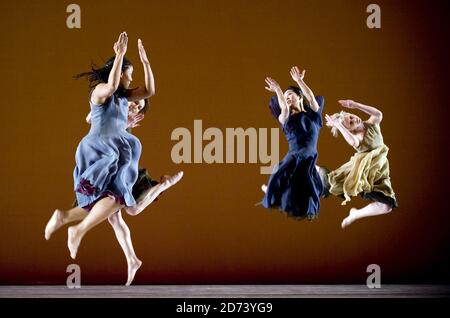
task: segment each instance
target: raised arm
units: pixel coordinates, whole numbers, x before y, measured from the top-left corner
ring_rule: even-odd
[[[337,129],[342,135],[349,145],[350,145],[355,148],[359,146],[360,142],[360,141],[357,136],[351,133],[342,123],[338,118],[330,116],[327,114],[325,115],[326,121],[326,125],[329,127],[336,127]]]
[[[278,120],[283,126],[289,116],[289,108],[285,99],[283,92],[280,87],[278,83],[273,79],[269,77],[268,76],[265,80],[267,86],[264,88],[269,91],[276,93],[278,99],[278,103],[280,107],[282,113],[278,116]]]
[[[299,87],[302,91],[304,96],[308,102],[310,106],[310,108],[316,113],[319,109],[319,105],[316,100],[314,94],[311,89],[307,86],[303,79],[304,79],[305,73],[307,71],[303,70],[301,73],[298,68],[299,67],[295,66],[291,68],[290,74],[293,80],[297,83]]]
[[[138,41],[138,48],[140,57],[143,67],[144,71],[145,83],[144,87],[129,91],[128,100],[130,101],[134,101],[149,98],[155,94],[155,84],[154,77],[146,52],[142,43],[141,38]]]
[[[124,32],[120,34],[118,41],[114,44],[115,58],[107,83],[101,83],[96,86],[92,93],[91,99],[94,104],[100,105],[104,104],[107,99],[112,96],[117,89],[120,83],[120,79],[123,60],[123,58],[126,52],[128,39],[127,34]]]
[[[369,119],[366,121],[372,124],[379,124],[382,120],[383,115],[381,111],[380,111],[374,107],[366,105],[356,102],[352,100],[339,100],[338,102],[344,107],[352,109],[358,109],[370,115]]]

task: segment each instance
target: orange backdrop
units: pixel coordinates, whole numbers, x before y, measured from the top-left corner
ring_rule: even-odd
[[[142,37],[155,74],[157,95],[151,101],[151,110],[135,133],[144,145],[141,162],[155,177],[183,169],[185,178],[140,216],[125,218],[131,229],[136,252],[144,263],[136,278],[137,283],[365,283],[367,265],[374,263],[381,265],[383,282],[449,282],[449,220],[446,189],[449,176],[444,149],[449,145],[447,96],[449,67],[448,32],[449,7],[446,1],[377,1],[381,8],[382,29],[373,31],[365,26],[367,1],[236,0],[94,1],[78,0],[81,10],[81,29],[67,29],[66,22],[68,1],[3,1],[0,6],[1,47],[0,51],[1,83],[3,90],[0,169],[0,284],[65,283],[66,266],[74,262],[82,267],[82,284],[123,283],[126,279],[126,261],[107,221],[93,230],[83,240],[76,261],[71,260],[66,246],[67,232],[61,229],[48,243],[43,238],[44,227],[54,208],[69,208],[74,196],[72,175],[75,149],[89,128],[84,119],[89,109],[87,82],[71,79],[74,74],[88,70],[91,60],[99,63],[113,55],[112,45],[121,31],[127,31],[130,41],[127,55],[135,64],[134,85],[142,85],[143,77],[137,51],[137,39]],[[179,126],[193,130],[193,119],[202,119],[204,128],[217,127],[224,131],[228,127],[278,127],[268,110],[269,93],[264,90],[264,78],[270,75],[286,86],[291,83],[288,71],[293,64],[306,69],[306,81],[316,94],[325,95],[325,113],[339,112],[338,99],[349,98],[379,107],[384,112],[383,135],[388,146],[392,181],[401,206],[390,215],[361,220],[344,231],[339,226],[351,206],[341,206],[338,198],[323,199],[320,218],[313,222],[296,222],[279,213],[253,205],[263,197],[259,186],[269,178],[259,173],[260,164],[173,164],[169,153],[175,142],[170,140],[171,131]],[[353,151],[342,138],[334,139],[325,127],[319,141],[319,164],[334,168],[347,161]],[[280,134],[280,157],[288,150],[284,137]],[[360,207],[367,202],[355,198],[350,205]]]

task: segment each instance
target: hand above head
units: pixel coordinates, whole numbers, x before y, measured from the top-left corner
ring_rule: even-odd
[[[297,66],[291,67],[290,74],[292,78],[295,82],[302,81],[305,75],[306,70],[303,70],[301,73]]]
[[[142,63],[149,63],[149,61],[144,47],[142,43],[141,39],[138,39],[138,49],[140,58]]]
[[[354,105],[354,101],[352,100],[340,100],[338,101],[343,107],[347,108],[351,108],[349,109],[355,108]]]
[[[125,54],[127,50],[128,37],[126,32],[122,32],[119,36],[118,41],[114,43],[114,46],[113,46],[115,54],[118,55],[125,55]]]
[[[281,88],[279,84],[273,79],[269,77],[268,76],[265,80],[267,87],[266,85],[265,89],[271,92],[274,92],[281,91]]]

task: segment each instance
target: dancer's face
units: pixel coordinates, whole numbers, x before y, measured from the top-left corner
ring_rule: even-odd
[[[302,99],[303,98],[298,96],[295,92],[291,90],[287,90],[284,94],[284,96],[288,105],[289,109],[294,108],[300,109],[300,103]]]
[[[129,115],[135,115],[139,113],[143,108],[145,104],[144,100],[141,100],[137,101],[132,101],[128,103],[129,109]]]
[[[120,84],[126,89],[128,89],[132,81],[133,66],[128,66],[122,74]]]
[[[344,116],[343,120],[343,124],[347,129],[351,131],[357,128],[362,122],[361,118],[355,115],[350,113],[346,113]]]

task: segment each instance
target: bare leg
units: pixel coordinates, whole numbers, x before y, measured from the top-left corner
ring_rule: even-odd
[[[108,221],[112,226],[115,232],[116,237],[124,253],[127,260],[128,268],[128,278],[125,286],[129,286],[132,282],[137,271],[143,263],[137,258],[132,243],[130,231],[127,225],[123,219],[120,210],[115,213],[108,217]]]
[[[45,229],[45,240],[49,240],[52,234],[61,227],[67,224],[75,221],[79,221],[83,219],[87,216],[88,212],[80,207],[76,207],[69,210],[64,211],[57,209],[54,212],[52,216],[48,222]]]
[[[362,218],[379,215],[386,214],[392,211],[391,206],[383,203],[377,202],[373,202],[361,209],[352,208],[348,216],[342,221],[341,226],[343,228],[345,228],[351,224],[355,221]]]
[[[114,198],[110,197],[106,197],[97,202],[89,213],[78,225],[72,226],[68,228],[68,246],[71,256],[74,260],[76,257],[77,251],[83,237],[88,231],[106,219],[111,215],[116,212],[122,207]]]
[[[135,206],[126,208],[126,212],[131,215],[135,216],[141,212],[150,204],[156,199],[159,194],[164,191],[171,187],[181,180],[183,176],[183,172],[181,171],[176,174],[168,178],[163,182],[154,186],[154,187],[150,188],[144,199],[136,204]]]

